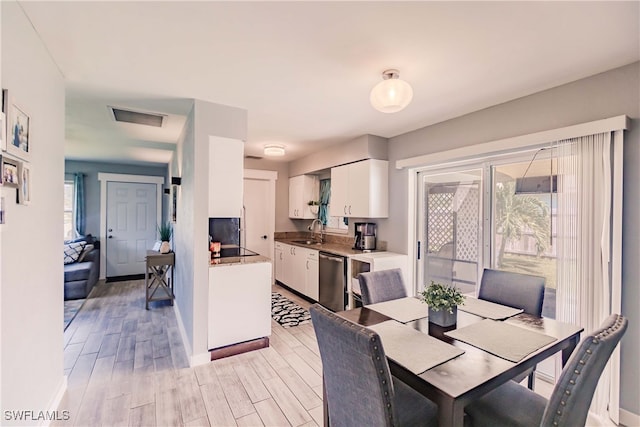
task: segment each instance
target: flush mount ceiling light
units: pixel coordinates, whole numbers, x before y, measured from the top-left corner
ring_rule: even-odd
[[[275,144],[269,144],[264,146],[264,150],[263,152],[265,156],[284,156],[285,154],[285,148],[283,145]]]
[[[394,113],[402,110],[411,102],[413,95],[413,91],[410,85],[405,81],[400,79],[398,70],[390,69],[382,72],[383,81],[378,83],[371,91],[370,96],[370,101],[373,107],[379,111],[386,113]]]

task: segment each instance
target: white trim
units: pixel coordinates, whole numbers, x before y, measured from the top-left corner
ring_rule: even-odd
[[[396,161],[396,169],[410,168],[445,162],[453,160],[462,160],[492,154],[498,154],[524,148],[529,148],[533,146],[561,140],[611,131],[629,129],[630,119],[625,115],[614,117],[576,125],[540,132],[472,145],[425,155],[402,159]]]
[[[640,426],[640,415],[627,411],[623,409],[620,409],[619,414],[619,425],[632,426]]]
[[[162,187],[165,181],[165,177],[155,176],[135,175],[125,174],[103,173],[98,173],[98,179],[100,183],[100,225],[99,238],[103,245],[100,254],[100,270],[99,279],[106,279],[106,246],[107,196],[107,182],[145,183],[156,184],[157,223],[159,224],[162,220],[162,197],[163,191]]]
[[[58,387],[56,392],[49,405],[49,413],[56,413],[57,416],[60,410],[61,412],[60,406],[65,393],[68,387],[68,376],[64,375]],[[39,425],[47,426],[51,425],[52,421],[56,420],[45,420]]]
[[[265,180],[275,181],[278,177],[278,172],[276,171],[265,170],[249,169],[244,169],[244,178],[252,179]]]
[[[410,284],[413,291],[413,296],[417,295],[417,280],[422,278],[422,272],[418,272],[418,263],[421,267],[426,260],[422,259],[418,262],[417,240],[418,226],[417,221],[419,220],[417,214],[418,192],[417,188],[419,188],[418,175],[415,170],[409,170],[407,174],[407,192],[408,196],[407,211],[407,252],[408,256],[406,273],[407,271],[406,283]],[[426,242],[421,243],[423,246]]]
[[[621,293],[622,273],[621,269],[622,261],[622,233],[623,199],[623,161],[624,135],[622,130],[613,131],[613,135],[612,203],[611,217],[612,219],[611,252],[610,266],[611,270],[611,313],[621,313],[622,291]],[[620,346],[616,346],[610,360],[610,367],[609,416],[617,425],[620,421],[620,401]]]
[[[173,306],[177,321],[184,349],[187,356],[190,368],[192,367],[205,364],[210,362],[210,354],[209,352],[193,355],[189,340],[183,323],[178,304],[174,304]]]

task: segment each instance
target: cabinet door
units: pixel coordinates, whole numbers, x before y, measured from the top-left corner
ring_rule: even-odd
[[[369,217],[369,200],[371,191],[380,191],[380,189],[374,189],[370,187],[369,177],[370,167],[370,161],[361,161],[349,165],[348,201],[347,216],[352,217]]]
[[[300,218],[303,212],[301,210],[301,201],[303,194],[303,184],[302,176],[297,176],[289,179],[289,218]]]
[[[330,216],[334,216],[339,217],[344,216],[348,216],[348,202],[349,180],[349,165],[348,165],[331,168],[331,184],[330,207]]]
[[[304,265],[306,257],[305,249],[297,246],[290,246],[289,252],[291,261],[288,266],[289,280],[287,284],[289,287],[301,293],[304,293],[305,274]]]
[[[244,150],[244,143],[240,140],[210,136],[209,141],[209,217],[242,217],[243,181],[244,168],[243,164]]]
[[[275,245],[275,258],[274,262],[275,274],[275,279],[280,282],[286,283],[285,273],[286,267],[284,262],[283,247],[285,245],[277,242]]]
[[[320,300],[319,299],[319,262],[318,251],[310,250],[307,254],[305,265],[305,295],[311,298],[316,301]]]

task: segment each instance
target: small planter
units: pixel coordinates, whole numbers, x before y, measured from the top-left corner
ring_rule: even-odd
[[[457,322],[457,306],[452,307],[453,313],[449,313],[448,309],[442,309],[438,311],[434,311],[429,307],[428,314],[428,321],[442,327],[447,327],[455,325]]]
[[[169,253],[171,250],[170,243],[167,241],[163,241],[160,247],[160,248],[159,252],[163,254]]]

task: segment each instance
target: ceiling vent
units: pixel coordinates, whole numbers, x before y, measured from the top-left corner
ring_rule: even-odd
[[[110,106],[109,107],[113,114],[114,120],[118,122],[124,122],[143,125],[157,127],[162,127],[165,115],[126,110]]]

